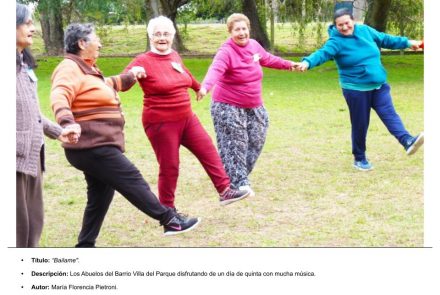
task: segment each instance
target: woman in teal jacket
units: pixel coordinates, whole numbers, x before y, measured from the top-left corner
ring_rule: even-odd
[[[395,111],[390,93],[390,87],[386,82],[387,74],[380,60],[380,48],[397,49],[411,48],[415,50],[421,45],[421,41],[409,40],[405,37],[392,36],[378,31],[366,25],[354,24],[353,17],[350,11],[345,8],[335,11],[334,24],[329,27],[329,39],[323,47],[305,58],[296,65],[296,70],[304,71],[320,65],[331,59],[335,60],[338,68],[340,84],[349,109],[352,128],[352,152],[354,156],[354,167],[362,171],[367,171],[374,168],[366,157],[366,137],[369,124],[371,107],[374,109],[391,134],[395,136],[405,149],[408,155],[414,154],[423,143],[424,139],[423,132],[416,136],[412,136],[405,128],[399,116]]]

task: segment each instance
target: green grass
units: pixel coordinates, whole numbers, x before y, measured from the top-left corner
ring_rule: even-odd
[[[146,25],[130,25],[128,26],[106,26],[98,28],[97,33],[100,37],[103,45],[102,54],[107,55],[136,54],[145,51],[147,46],[146,33]],[[189,24],[185,34],[183,26],[179,26],[181,32],[184,39],[184,44],[191,53],[196,54],[206,54],[213,55],[229,35],[225,24]],[[312,51],[316,46],[316,24],[311,24],[307,27],[306,34],[307,38],[305,44],[299,44],[298,37],[291,23],[276,25],[275,42],[277,49],[283,52],[295,52],[307,50]],[[34,38],[33,53],[38,56],[44,54],[44,46],[41,34],[41,30],[37,28],[37,33]],[[328,35],[324,32],[324,39]]]
[[[190,247],[250,246],[254,247],[339,246],[423,246],[423,159],[423,150],[411,157],[406,156],[401,146],[388,132],[375,113],[372,113],[367,145],[369,157],[376,169],[367,173],[354,171],[352,167],[349,114],[338,84],[335,64],[331,62],[304,74],[272,70],[266,70],[263,82],[264,101],[270,116],[270,125],[266,145],[251,177],[256,196],[225,207],[219,206],[216,191],[196,158],[182,147],[181,154],[181,173],[178,184],[176,204],[179,209],[193,216],[200,216],[204,219],[197,230],[187,234],[170,238],[162,238],[162,231],[157,222],[145,216],[117,193],[107,215],[97,245],[103,247],[121,246],[138,247]],[[41,245],[48,247],[69,247],[74,245],[81,225],[83,209],[86,202],[86,185],[81,173],[69,165],[58,142],[47,139],[47,158],[44,191],[46,220]],[[388,72],[395,106],[408,130],[413,133],[423,130],[423,55],[386,56],[383,60]],[[137,85],[131,91],[121,94],[126,121],[126,155],[136,164],[156,193],[158,168],[154,154],[141,126],[142,93]],[[50,74],[60,59],[49,58],[40,61],[38,71],[41,106],[47,117],[53,118],[49,106]],[[209,108],[209,95],[200,103],[193,101],[193,108],[210,134],[215,139]],[[101,58],[98,63],[106,75],[118,74],[131,59],[125,58]],[[202,79],[211,61],[207,59],[187,59],[185,63],[198,79]]]
[[[101,39],[103,46],[102,55],[133,55],[145,51],[147,46],[146,33],[146,25],[130,25],[128,26],[108,26],[98,27],[97,32]],[[184,43],[187,49],[193,54],[214,55],[217,50],[229,35],[225,24],[189,24],[185,33],[182,26],[178,26],[184,39]],[[276,25],[275,34],[275,46],[278,51],[283,52],[302,52],[306,51],[311,52],[317,47],[317,38],[322,42],[327,39],[327,24],[324,25],[322,36],[317,36],[316,29],[318,25],[315,23],[308,24],[305,31],[305,38],[304,42],[300,42],[298,32],[295,28],[295,24],[287,23],[280,23]],[[32,47],[33,53],[38,56],[44,54],[44,46],[41,34],[41,29],[37,28],[37,32],[34,38],[34,43]]]

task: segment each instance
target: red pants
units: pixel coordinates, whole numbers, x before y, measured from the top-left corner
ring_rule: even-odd
[[[155,152],[157,160],[160,165],[158,187],[159,199],[162,204],[174,208],[175,191],[179,174],[179,149],[181,145],[185,147],[197,157],[219,193],[223,192],[230,185],[230,181],[224,169],[222,162],[214,145],[210,137],[201,124],[196,115],[190,117],[179,121],[159,123],[150,123],[144,124],[144,130]]]

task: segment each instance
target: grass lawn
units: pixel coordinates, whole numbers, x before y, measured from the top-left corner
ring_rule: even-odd
[[[146,34],[146,25],[130,25],[128,26],[105,26],[97,28],[97,34],[99,35],[104,46],[101,52],[104,55],[136,54],[145,51],[147,45]],[[179,26],[185,45],[189,51],[195,54],[206,54],[213,55],[226,39],[228,35],[226,24],[188,24],[186,34],[184,31],[183,26]],[[298,36],[297,30],[293,29],[295,25],[288,23],[280,23],[276,25],[275,38],[275,42],[277,49],[283,52],[304,52],[304,50],[310,51],[316,48],[317,40],[323,41],[328,38],[325,26],[323,35],[319,37],[316,33],[317,24],[313,23],[308,25],[305,32],[306,38],[304,44],[299,44]],[[32,48],[34,55],[44,55],[44,46],[41,34],[41,30],[39,24]]]
[[[145,51],[147,45],[146,34],[146,25],[140,25],[118,26],[105,26],[97,28],[97,33],[100,37],[103,45],[101,55],[133,55]],[[318,23],[311,23],[306,26],[304,41],[300,41],[297,27],[298,25],[294,23],[278,23],[275,27],[275,48],[280,52],[298,53],[299,52],[310,52],[316,49],[328,38],[327,29],[327,24],[322,24],[322,34],[318,36]],[[222,45],[229,35],[227,31],[226,24],[188,24],[186,34],[182,26],[178,26],[184,40],[184,44],[189,51],[193,54],[214,55],[219,47]],[[44,46],[40,29],[37,23],[37,30],[32,48],[33,53],[38,56],[44,55]],[[413,35],[412,38],[417,38]]]
[[[265,105],[270,115],[270,125],[266,145],[250,178],[257,196],[223,207],[219,206],[216,192],[204,170],[193,155],[181,148],[181,173],[178,184],[176,204],[181,211],[203,219],[199,227],[193,232],[170,238],[162,238],[162,229],[156,221],[145,216],[120,195],[116,195],[105,220],[96,246],[103,247],[250,247],[391,246],[423,246],[424,225],[423,196],[423,147],[415,156],[408,157],[401,146],[388,132],[376,114],[372,113],[367,145],[369,158],[376,168],[370,172],[357,172],[352,167],[349,114],[338,84],[336,66],[331,62],[304,74],[270,70],[266,70],[263,84]],[[58,141],[48,140],[44,190],[45,206],[45,225],[41,243],[42,247],[70,247],[74,245],[81,225],[83,211],[86,201],[86,186],[82,173],[69,165]],[[394,104],[408,130],[414,134],[424,130],[423,109],[423,55],[387,56],[382,59],[388,71]],[[138,167],[153,189],[157,193],[158,164],[141,125],[142,95],[139,87],[135,86],[131,91],[121,94],[126,121],[126,155]],[[49,118],[53,118],[49,105],[50,75],[59,58],[40,59],[38,71],[41,108]],[[209,96],[200,102],[193,101],[193,108],[214,140],[215,136],[209,112]],[[98,63],[106,75],[118,74],[131,59],[125,58],[101,58]],[[211,61],[207,59],[187,59],[185,63],[198,79],[202,79]]]

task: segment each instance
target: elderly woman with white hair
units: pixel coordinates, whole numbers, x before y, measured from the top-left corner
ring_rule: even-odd
[[[242,199],[248,196],[248,191],[235,190],[230,188],[230,180],[224,169],[223,165],[216,149],[211,139],[192,110],[188,88],[192,88],[197,93],[200,89],[200,84],[184,65],[182,60],[178,53],[172,49],[173,40],[175,33],[175,29],[171,20],[163,16],[159,16],[150,20],[147,29],[150,42],[151,50],[139,55],[126,67],[125,72],[137,66],[144,67],[147,76],[138,80],[143,92],[143,106],[142,120],[144,129],[155,153],[160,167],[158,186],[159,198],[161,203],[174,209],[175,192],[179,173],[179,146],[184,146],[196,156],[209,176],[220,196],[220,204],[225,205]]]

